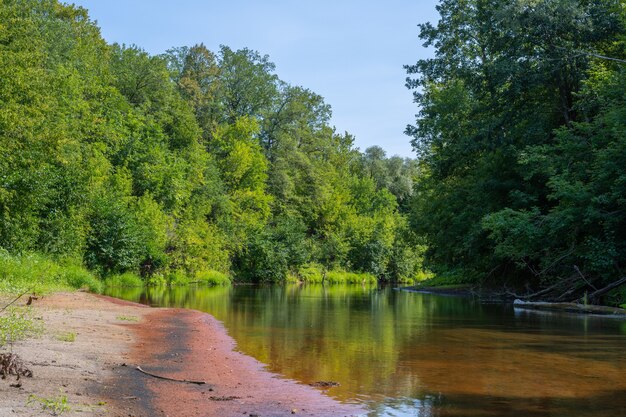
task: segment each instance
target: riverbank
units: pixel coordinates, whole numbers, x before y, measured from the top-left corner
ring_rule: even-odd
[[[33,378],[21,378],[21,387],[15,387],[14,376],[0,382],[0,415],[42,416],[51,414],[50,407],[61,407],[65,403],[71,408],[62,415],[123,416],[145,417],[164,416],[178,417],[195,416],[346,416],[364,413],[360,408],[339,403],[314,388],[280,378],[264,369],[263,364],[234,350],[235,344],[219,321],[207,314],[184,309],[155,309],[106,297],[78,292],[55,294],[36,301],[31,307],[35,316],[42,320],[45,330],[41,337],[15,343],[13,350],[33,372]],[[172,378],[207,382],[201,385],[158,379],[139,372],[136,365],[153,374]]]
[[[503,292],[485,291],[474,290],[467,285],[418,286],[402,287],[397,289],[410,292],[426,294],[431,294],[444,296],[475,297],[484,302],[513,303],[516,309],[544,311],[562,313],[570,313],[584,315],[596,315],[626,318],[626,309],[619,307],[567,302],[528,302],[517,299],[513,299],[509,296],[504,296]]]

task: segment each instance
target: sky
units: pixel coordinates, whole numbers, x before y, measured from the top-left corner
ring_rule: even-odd
[[[355,136],[355,145],[362,150],[374,145],[380,146],[390,155],[413,157],[409,137],[403,133],[407,124],[414,123],[417,110],[410,91],[404,86],[406,75],[403,65],[415,63],[419,59],[431,56],[432,52],[422,46],[417,25],[427,21],[436,22],[438,17],[435,7],[437,0],[318,0],[314,1],[278,0],[79,0],[69,1],[88,9],[91,18],[97,21],[103,36],[109,43],[134,44],[153,54],[159,54],[172,47],[204,43],[211,51],[217,51],[220,44],[236,49],[246,47],[268,55],[276,65],[276,74],[284,81],[307,88],[322,96],[333,109],[332,123],[340,133],[346,131]]]

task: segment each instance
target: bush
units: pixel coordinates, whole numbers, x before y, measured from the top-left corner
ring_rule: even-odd
[[[339,269],[334,269],[327,272],[322,265],[315,263],[308,263],[301,267],[296,274],[289,274],[288,279],[289,282],[319,283],[340,284],[352,284],[377,283],[377,278],[373,275],[369,273],[363,273],[349,272]]]
[[[0,250],[0,293],[7,293],[14,294],[30,290],[37,293],[43,293],[62,290],[86,288],[92,291],[97,291],[101,289],[102,285],[98,279],[78,262],[70,260],[56,261],[49,257],[41,254],[31,253],[19,255],[13,255],[4,250]]]
[[[23,307],[21,308],[13,307],[15,308],[10,308],[1,315],[0,316],[0,348],[10,345],[19,340],[39,334],[43,331],[41,321],[35,320],[32,316],[32,310]]]
[[[141,287],[145,285],[141,278],[137,275],[128,271],[127,273],[113,275],[108,277],[105,281],[105,285],[108,287]]]
[[[295,284],[303,282],[298,274],[291,271],[290,270],[287,274],[285,281],[287,283]]]
[[[376,277],[369,273],[360,273],[348,272],[341,270],[333,270],[327,272],[325,281],[332,284],[339,283],[359,284],[370,283],[376,283],[377,281]]]
[[[299,270],[298,275],[302,282],[311,283],[322,283],[324,276],[324,268],[322,265],[315,263],[304,264]]]
[[[190,284],[191,280],[188,274],[182,270],[178,269],[170,272],[166,277],[166,281],[168,285],[185,285]]]
[[[157,273],[149,276],[146,279],[146,285],[149,286],[156,286],[165,285],[167,284],[167,280],[165,276],[161,273]]]
[[[231,281],[228,275],[218,271],[212,270],[206,270],[200,272],[196,274],[195,279],[203,283],[211,285],[229,285]]]
[[[62,268],[62,273],[64,277],[64,281],[72,288],[79,289],[86,289],[93,292],[101,292],[103,287],[103,283],[84,267],[79,265],[67,265]]]

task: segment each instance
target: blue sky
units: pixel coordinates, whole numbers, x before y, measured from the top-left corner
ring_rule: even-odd
[[[436,0],[392,0],[380,1],[333,0],[302,1],[274,0],[267,1],[237,0],[204,1],[198,0],[80,0],[73,3],[89,9],[91,18],[97,20],[106,41],[137,45],[156,55],[171,47],[202,43],[215,52],[222,43],[235,49],[247,47],[268,55],[276,65],[276,75],[289,83],[306,87],[323,96],[333,109],[333,123],[339,132],[348,131],[356,137],[356,146],[362,149],[379,144],[390,155],[413,156],[408,136],[403,134],[405,126],[414,121],[417,110],[410,91],[404,87],[405,72],[402,66],[433,53],[422,47],[418,35],[417,23],[437,20]]]

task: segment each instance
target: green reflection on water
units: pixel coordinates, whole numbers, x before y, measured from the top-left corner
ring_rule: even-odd
[[[241,351],[267,364],[269,369],[302,382],[335,381],[341,384],[327,393],[343,401],[369,403],[373,415],[423,416],[440,415],[444,410],[451,415],[517,415],[521,412],[552,416],[615,415],[626,406],[625,353],[626,342],[621,321],[537,314],[515,311],[509,306],[480,304],[470,299],[437,296],[359,286],[294,286],[187,287],[135,289],[111,289],[110,295],[154,305],[192,308],[210,313],[223,322]]]

